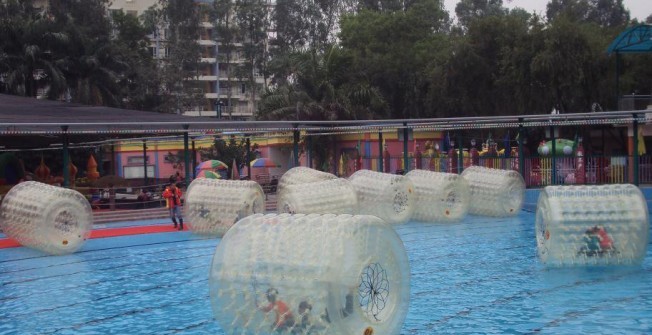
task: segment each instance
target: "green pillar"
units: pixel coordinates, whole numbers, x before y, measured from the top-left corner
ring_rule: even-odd
[[[524,161],[524,157],[523,144],[524,136],[523,118],[519,118],[518,141],[518,154],[519,172],[524,179],[525,177]]]
[[[404,123],[403,134],[403,158],[404,174],[405,174],[410,170],[409,166],[408,151],[409,129],[407,127],[407,123]]]
[[[188,125],[184,125],[183,127],[186,131],[184,133],[184,174],[186,187],[188,187],[190,183],[190,167],[189,146],[189,135],[187,130],[189,127]]]
[[[115,149],[115,142],[111,142],[111,175],[116,175],[116,166]]]
[[[146,140],[143,140],[142,143],[143,155],[143,159],[144,179],[144,185],[147,186],[148,184],[148,180],[147,161],[147,149]]]
[[[556,181],[556,149],[555,126],[550,126],[551,142],[551,185],[555,185]]]
[[[383,136],[382,131],[379,131],[378,136],[378,145],[379,155],[378,166],[377,168],[378,172],[384,172],[383,155]]]
[[[312,162],[312,138],[311,136],[307,136],[306,138],[307,144],[307,155],[308,167],[311,168],[313,167]]]
[[[640,164],[638,148],[638,119],[637,121],[638,115],[633,113],[634,118],[633,125],[633,181],[634,185],[639,186],[639,164]]]
[[[299,147],[300,133],[296,125],[294,126],[295,130],[293,132],[293,167],[295,167],[299,166]]]
[[[192,147],[192,168],[191,170],[193,178],[194,180],[196,177],[196,171],[195,169],[197,164],[196,159],[196,154],[195,139],[193,138],[191,143]]]
[[[62,138],[63,146],[62,151],[63,149],[63,166],[62,170],[63,176],[63,187],[69,187],[70,183],[70,160],[68,148],[69,144],[68,126],[61,126],[63,133]]]
[[[251,180],[251,168],[249,159],[250,157],[251,152],[250,137],[247,136],[246,139],[246,154],[245,161],[247,168],[247,175],[250,180]]]
[[[98,171],[99,175],[102,176],[104,175],[103,162],[103,148],[100,144],[97,155]]]

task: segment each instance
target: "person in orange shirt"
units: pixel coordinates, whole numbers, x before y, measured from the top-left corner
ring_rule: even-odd
[[[178,224],[179,230],[183,230],[183,220],[181,212],[181,199],[182,193],[175,183],[171,183],[168,188],[165,189],[162,195],[166,200],[166,206],[169,210],[170,214],[170,217],[174,224],[174,228],[177,228]],[[176,222],[178,218],[178,223]]]
[[[269,288],[266,292],[266,297],[269,303],[268,305],[257,308],[266,313],[273,310],[276,316],[274,324],[272,326],[273,331],[283,331],[293,327],[295,323],[294,317],[292,313],[285,302],[277,299],[278,294],[278,290],[274,288]]]

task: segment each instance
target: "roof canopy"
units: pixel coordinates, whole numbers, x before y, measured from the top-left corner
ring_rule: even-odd
[[[608,49],[608,53],[645,53],[652,52],[652,25],[646,24],[642,24],[629,28],[620,34],[610,45]]]

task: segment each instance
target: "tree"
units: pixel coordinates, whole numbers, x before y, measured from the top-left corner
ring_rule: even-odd
[[[236,14],[235,18],[240,34],[243,47],[243,54],[245,61],[236,69],[236,77],[247,80],[248,86],[251,96],[250,100],[254,107],[253,110],[256,111],[256,104],[257,92],[261,86],[257,83],[256,78],[259,74],[264,72],[268,62],[267,55],[267,31],[269,30],[268,9],[267,1],[261,0],[236,0]]]
[[[149,40],[147,36],[149,31],[137,17],[126,14],[122,11],[113,11],[112,16],[112,25],[115,35],[113,41],[115,53],[114,57],[119,57],[126,66],[126,70],[119,75],[118,83],[120,88],[121,103],[122,107],[141,110],[155,110],[160,103],[158,92],[159,85],[156,64],[149,49]]]
[[[10,0],[0,2],[0,92],[4,91],[13,94],[36,97],[39,88],[47,89],[47,97],[52,99],[57,98],[65,91],[66,82],[61,66],[63,54],[62,49],[68,42],[68,36],[57,28],[52,19],[44,13],[35,10],[31,1],[24,1]]]
[[[473,20],[489,16],[498,16],[506,14],[506,10],[503,6],[503,0],[461,0],[456,4],[455,11],[460,25],[467,28]]]
[[[629,11],[624,7],[623,0],[551,0],[547,6],[546,14],[549,21],[552,21],[558,17],[562,16],[571,21],[588,22],[596,23],[602,27],[619,27],[623,26],[629,22],[630,16]]]
[[[200,18],[198,7],[193,0],[159,0],[158,7],[152,8],[147,15],[148,26],[156,32],[158,37],[164,34],[165,38],[162,44],[166,52],[166,57],[162,61],[162,65],[160,69],[160,88],[161,104],[157,110],[169,113],[182,113],[182,111],[191,109],[203,102],[203,92],[197,80],[201,49],[197,41],[200,32],[199,25]]]

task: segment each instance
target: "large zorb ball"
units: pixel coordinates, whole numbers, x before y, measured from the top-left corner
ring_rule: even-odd
[[[635,185],[618,185],[586,186],[548,186],[541,191],[537,205],[536,220],[536,237],[539,257],[543,264],[554,266],[579,265],[628,265],[641,263],[646,255],[649,231],[649,218],[646,200],[640,190]]]
[[[470,195],[469,185],[464,178],[457,174],[433,172],[426,170],[415,169],[406,174],[413,184],[415,188],[415,209],[412,217],[414,220],[426,222],[450,222],[459,221],[465,217],[469,209]]]
[[[339,178],[315,182],[301,184],[287,185],[278,193],[277,208],[279,213],[286,213],[295,214],[299,213],[306,214],[356,214],[358,210],[358,205],[357,196],[355,190],[349,181],[345,179]]]
[[[360,214],[374,215],[384,220],[389,223],[398,224],[407,222],[412,216],[414,209],[414,203],[415,197],[413,184],[406,176],[377,172],[369,170],[359,170],[349,177],[349,180],[357,191]]]
[[[240,221],[228,231],[218,246],[213,259],[209,278],[210,294],[214,315],[226,334],[323,334],[342,335],[399,334],[409,306],[410,272],[407,255],[402,242],[391,226],[377,217],[361,215],[309,215],[272,214],[250,216]]]
[[[234,224],[240,219],[252,214],[263,213],[265,209],[265,200],[264,193],[260,185],[253,181],[224,180],[203,178],[198,178],[191,183],[187,190],[184,205],[184,215],[192,231],[199,234],[221,236]]]
[[[329,180],[338,179],[338,177],[330,173],[324,172],[314,169],[306,167],[298,166],[290,169],[283,174],[280,179],[278,185],[278,192],[281,193],[287,186],[292,185],[302,184],[323,181]]]
[[[522,177],[518,172],[511,170],[507,170],[495,169],[477,166],[472,166],[465,169],[461,175],[469,184],[471,194],[469,214],[499,217],[514,216],[518,214],[523,204],[525,192],[525,183]]]
[[[0,208],[0,226],[6,235],[16,240],[23,245],[56,255],[72,253],[78,250],[89,236],[93,224],[92,209],[87,199],[80,193],[74,190],[49,185],[33,181],[27,181],[14,186],[3,199]]]

